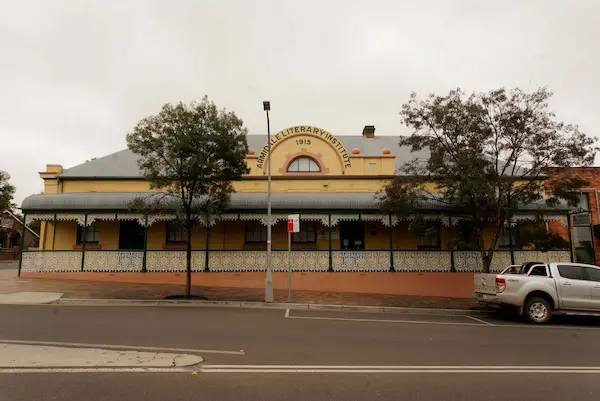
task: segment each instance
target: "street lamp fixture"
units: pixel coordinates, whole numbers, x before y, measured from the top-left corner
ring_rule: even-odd
[[[271,164],[270,160],[271,156],[270,127],[269,113],[270,109],[270,101],[263,101],[263,108],[266,113],[267,121],[267,176],[268,174],[267,188],[267,263],[265,283],[265,302],[273,302],[273,289],[272,266],[271,241]]]

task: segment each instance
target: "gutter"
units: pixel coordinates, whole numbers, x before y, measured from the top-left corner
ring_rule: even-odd
[[[2,212],[7,213],[14,219],[18,222],[26,227],[28,231],[32,233],[34,235],[39,239],[40,237],[37,233],[27,226],[24,221],[22,221],[15,215],[9,210],[5,210]]]

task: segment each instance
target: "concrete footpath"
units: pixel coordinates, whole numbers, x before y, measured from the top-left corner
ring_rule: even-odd
[[[200,356],[184,354],[152,352],[142,352],[130,350],[115,350],[92,348],[75,348],[5,343],[0,341],[0,369],[5,368],[54,368],[111,367],[162,368],[192,366],[199,363],[203,360]]]

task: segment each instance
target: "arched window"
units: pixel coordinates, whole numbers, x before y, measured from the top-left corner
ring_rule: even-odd
[[[320,168],[316,161],[312,158],[303,156],[304,157],[299,157],[295,159],[288,165],[287,172],[321,172]]]

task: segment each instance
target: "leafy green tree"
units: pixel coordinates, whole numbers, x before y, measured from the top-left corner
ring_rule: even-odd
[[[0,171],[0,213],[4,210],[8,210],[13,211],[17,206],[13,203],[13,199],[16,188],[9,183],[10,175],[4,171]]]
[[[595,139],[587,136],[576,126],[557,121],[554,113],[549,110],[548,102],[552,95],[545,87],[527,93],[519,89],[507,90],[503,88],[485,93],[467,94],[458,88],[443,96],[431,95],[420,102],[414,93],[401,110],[402,122],[412,130],[412,135],[400,138],[400,146],[409,147],[415,157],[404,164],[400,172],[380,193],[381,206],[385,211],[399,215],[417,213],[419,209],[433,205],[449,208],[468,218],[475,238],[475,245],[481,256],[484,271],[488,272],[498,241],[507,222],[511,220],[517,210],[525,205],[543,204],[547,207],[556,207],[562,199],[570,205],[577,205],[577,196],[573,191],[588,184],[583,180],[570,174],[568,167],[592,165],[597,148],[593,146]],[[531,242],[546,248],[559,242],[554,234],[546,232],[546,240],[539,229],[533,232]],[[551,167],[564,173],[551,178],[552,194],[544,196],[547,183],[545,171]],[[484,235],[484,227],[493,227],[493,234],[489,240]],[[413,225],[423,226],[418,217]]]
[[[231,194],[234,190],[232,182],[248,172],[244,159],[248,152],[248,147],[246,138],[247,130],[235,113],[220,109],[205,96],[202,101],[189,104],[165,104],[159,113],[142,119],[127,136],[128,147],[139,156],[138,165],[143,175],[160,194],[149,195],[142,199],[136,199],[134,208],[144,207],[148,210],[175,213],[179,222],[187,230],[186,253],[186,276],[185,298],[191,297],[191,242],[194,226],[201,222],[206,222],[226,209],[229,203]]]

